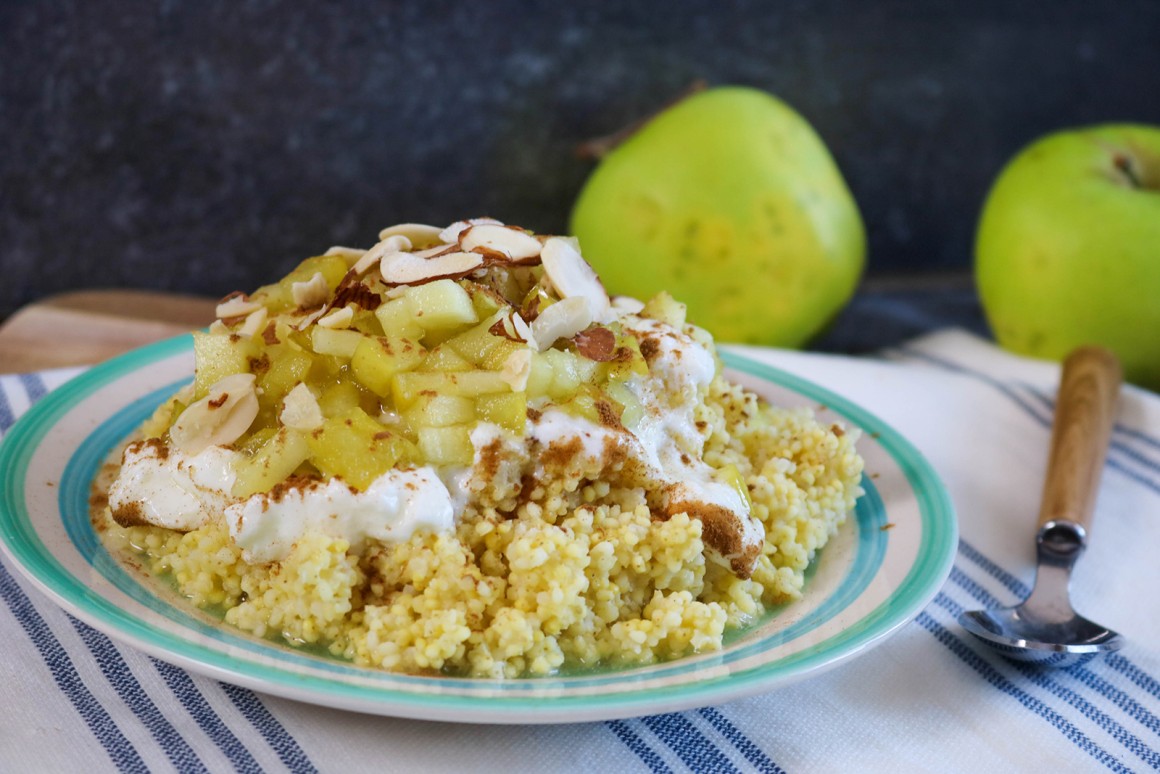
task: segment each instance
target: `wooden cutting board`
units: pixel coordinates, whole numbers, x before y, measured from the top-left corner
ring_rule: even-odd
[[[58,367],[93,364],[137,347],[208,325],[214,319],[215,299],[148,291],[126,290],[88,290],[52,296],[18,310],[0,328],[0,373],[26,372]]]

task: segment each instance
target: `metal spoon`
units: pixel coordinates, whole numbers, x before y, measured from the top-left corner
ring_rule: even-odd
[[[1024,602],[1016,607],[964,612],[958,620],[965,629],[1007,657],[1043,666],[1068,667],[1083,663],[1100,653],[1118,650],[1125,642],[1121,635],[1078,615],[1071,606],[1068,592],[1071,569],[1086,545],[1099,481],[1114,420],[1121,378],[1120,366],[1114,355],[1099,347],[1081,347],[1070,354],[1064,364],[1052,431],[1051,448],[1036,535],[1038,567],[1033,590]]]

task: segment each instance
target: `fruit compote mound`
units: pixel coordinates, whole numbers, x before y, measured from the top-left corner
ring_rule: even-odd
[[[854,507],[862,469],[854,431],[820,424],[810,411],[778,409],[723,378],[711,335],[685,321],[684,307],[664,293],[647,301],[609,296],[573,241],[476,218],[439,229],[411,223],[385,229],[370,250],[336,248],[306,260],[278,283],[224,298],[208,331],[194,334],[194,382],[163,403],[124,451],[104,507],[93,517],[112,550],[169,581],[194,604],[221,613],[232,626],[294,645],[312,644],[355,663],[406,672],[501,677],[535,676],[602,665],[642,664],[720,648],[725,633],[800,595],[805,568]]]

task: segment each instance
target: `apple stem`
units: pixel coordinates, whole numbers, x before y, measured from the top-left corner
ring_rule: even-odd
[[[642,118],[636,120],[612,133],[588,140],[578,145],[575,152],[579,158],[587,160],[598,161],[618,146],[634,135],[659,114],[689,97],[706,89],[708,85],[705,79],[700,79],[695,80],[678,95],[664,104],[661,108]]]
[[[1134,169],[1130,158],[1124,155],[1116,154],[1113,159],[1114,166],[1122,173],[1127,180],[1130,186],[1137,189],[1142,187],[1142,182]]]

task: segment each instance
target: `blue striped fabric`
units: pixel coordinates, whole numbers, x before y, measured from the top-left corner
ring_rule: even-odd
[[[318,755],[342,749],[344,739],[315,737],[301,712],[238,686],[219,683],[117,645],[101,633],[59,612],[46,598],[28,589],[0,564],[0,601],[15,626],[0,631],[0,642],[10,652],[22,648],[35,655],[52,682],[43,686],[46,700],[68,709],[58,722],[88,736],[106,758],[94,768],[134,772],[151,771],[162,762],[179,771],[217,771],[224,760],[238,772],[272,771],[313,772],[324,768]],[[1010,603],[1028,593],[1027,583],[973,541],[963,538],[948,585],[906,631],[912,647],[918,647],[945,671],[963,670],[1007,703],[1007,717],[1041,730],[1024,744],[1065,752],[1072,768],[1125,772],[1160,769],[1160,688],[1155,657],[1131,649],[1067,672],[1045,672],[999,659],[961,631],[954,620],[963,609]],[[811,687],[719,707],[548,730],[536,744],[561,745],[560,768],[588,769],[585,757],[572,758],[567,750],[588,749],[605,761],[620,761],[613,770],[780,773],[801,768],[850,769],[851,759],[827,760],[825,749],[803,758],[796,740],[783,737],[771,718],[783,700],[803,701]],[[908,347],[892,353],[901,362],[918,362],[975,382],[1019,412],[1031,426],[1049,427],[1053,405],[1050,393],[1030,385],[1002,380],[951,358]],[[1120,484],[1160,495],[1160,434],[1155,430],[1119,425],[1116,429],[1107,466],[1121,477]],[[0,378],[0,431],[6,431],[25,408],[49,391],[44,379],[35,374]],[[391,771],[390,741],[396,722],[378,720],[383,768]],[[449,745],[458,744],[453,726],[433,726]],[[10,770],[12,761],[0,745],[0,770]],[[810,685],[833,687],[838,677],[819,678]],[[946,770],[971,770],[969,762]]]

